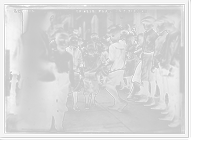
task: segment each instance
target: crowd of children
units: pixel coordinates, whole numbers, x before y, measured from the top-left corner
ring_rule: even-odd
[[[90,109],[89,101],[89,97],[91,94],[91,106],[95,108],[95,97],[99,91],[99,87],[104,86],[106,90],[114,99],[114,105],[107,107],[111,110],[117,110],[121,112],[125,106],[129,103],[119,97],[117,85],[120,85],[119,89],[121,90],[125,87],[129,88],[127,92],[127,99],[137,102],[145,102],[143,106],[152,106],[151,109],[164,109],[160,112],[167,115],[158,117],[161,120],[171,120],[170,127],[177,126],[179,123],[180,112],[179,93],[179,62],[176,55],[179,54],[181,39],[181,34],[178,28],[179,19],[177,15],[173,14],[169,14],[156,19],[150,16],[144,17],[141,21],[145,30],[145,33],[136,35],[135,30],[133,32],[127,23],[123,29],[120,25],[114,25],[108,28],[108,34],[99,37],[97,33],[92,33],[90,41],[83,41],[76,32],[69,33],[60,28],[55,32],[53,40],[49,43],[51,50],[51,63],[54,63],[54,67],[56,90],[54,91],[56,100],[53,102],[55,109],[53,113],[55,120],[55,128],[59,131],[63,131],[63,124],[64,113],[68,111],[67,102],[68,94],[72,92],[73,98],[73,109],[78,112],[80,112],[78,105],[78,93],[81,89],[81,81],[83,79],[85,100],[85,109]],[[158,86],[160,97],[158,102],[155,102],[155,98],[156,86]],[[168,105],[164,102],[167,93],[169,100]],[[157,28],[157,33],[153,29],[155,24]]]

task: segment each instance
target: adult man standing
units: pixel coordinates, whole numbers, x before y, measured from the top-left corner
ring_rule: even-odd
[[[54,73],[55,63],[51,62],[50,57],[50,53],[49,40],[46,34],[51,25],[55,15],[52,11],[44,10],[36,10],[33,12],[29,12],[28,23],[26,32],[21,36],[21,40],[19,49],[16,52],[15,58],[18,59],[19,72],[22,80],[18,97],[19,104],[17,113],[18,117],[18,122],[16,127],[18,131],[46,131],[50,130],[52,124],[53,116],[56,122],[57,118],[54,117],[57,111],[53,109],[55,109],[57,93],[56,82],[56,78]]]

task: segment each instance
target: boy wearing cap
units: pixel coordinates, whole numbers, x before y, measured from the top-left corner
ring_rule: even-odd
[[[108,27],[108,31],[106,35],[108,36],[106,40],[110,45],[113,44],[113,43],[110,37],[110,32],[111,30],[116,28],[116,25],[112,25]]]
[[[101,46],[98,42],[99,37],[97,33],[92,33],[90,37],[91,37],[91,39],[95,44],[95,49],[94,53],[99,56],[100,56],[102,51],[101,50]],[[100,80],[100,76],[97,76],[97,81],[98,79],[99,86],[102,86],[102,84]]]
[[[101,47],[99,43],[98,42],[99,37],[97,33],[92,33],[90,37],[93,42],[95,43],[95,47],[96,49],[95,54],[100,55],[101,55]]]
[[[128,45],[126,43],[126,38],[128,34],[129,36],[129,31],[123,28],[121,30],[121,39],[119,41],[120,44],[122,44],[122,47],[123,45],[127,52],[128,48]],[[119,90],[123,90],[126,85],[124,81],[124,78],[123,78],[120,83],[120,85]]]
[[[153,109],[164,109],[166,107],[165,102],[165,93],[163,91],[163,86],[162,77],[159,72],[159,68],[158,64],[161,60],[161,52],[164,44],[166,40],[166,38],[168,34],[166,30],[165,23],[166,18],[164,16],[160,16],[155,22],[157,26],[157,30],[159,34],[155,41],[155,48],[154,52],[152,65],[151,72],[154,73],[155,73],[155,77],[160,93],[160,99],[156,105],[150,108]]]
[[[164,120],[172,120],[172,122],[167,126],[172,127],[179,125],[179,114],[180,110],[179,106],[179,67],[178,65],[174,65],[174,56],[176,52],[180,50],[181,44],[181,33],[178,29],[179,22],[179,18],[177,14],[167,14],[166,16],[165,14],[166,20],[166,28],[169,34],[168,35],[162,51],[162,53],[161,62],[159,63],[163,73],[163,76],[166,77],[166,82],[167,91],[169,99],[168,109],[166,111],[162,111],[162,113],[169,113],[165,116],[161,116],[157,119]]]
[[[149,16],[146,17],[141,20],[141,22],[145,30],[144,37],[143,53],[142,66],[142,74],[141,79],[143,83],[144,89],[144,94],[146,97],[146,99],[149,95],[149,82],[151,86],[151,90],[150,97],[144,105],[145,106],[150,106],[154,104],[155,103],[154,98],[155,93],[156,89],[156,83],[154,78],[154,74],[151,72],[151,68],[153,59],[154,49],[154,44],[156,39],[158,35],[154,32],[153,28],[155,19],[153,17]]]
[[[109,48],[108,44],[109,44],[107,40],[106,42],[106,39],[102,41],[103,43],[102,50],[103,48],[103,50],[100,57],[101,62],[102,63],[100,64],[105,66],[107,61],[108,61],[109,57],[109,55],[108,48]],[[103,73],[106,72],[106,71],[103,70],[107,70],[107,69],[102,70],[104,69],[102,67],[101,71],[103,71],[105,72],[100,72],[102,73],[99,75],[98,76],[98,80],[100,84],[104,84],[106,81],[106,77],[107,79],[106,74],[107,73]]]
[[[94,107],[95,107],[95,103],[94,99],[96,94],[98,93],[99,89],[99,87],[96,75],[95,75],[98,69],[101,64],[100,58],[95,53],[94,55],[95,47],[95,43],[93,41],[89,41],[88,40],[86,49],[88,52],[88,56],[87,54],[84,58],[83,56],[84,73],[84,77],[85,76],[83,80],[84,86],[84,91],[86,106],[85,104],[85,109],[89,110],[88,109],[90,108],[89,103],[89,97],[90,93],[92,95],[91,102],[91,106]]]
[[[81,70],[80,66],[81,68],[83,65],[82,53],[79,49],[78,44],[78,37],[76,36],[72,36],[71,38],[70,36],[69,47],[66,48],[66,51],[70,53],[72,55],[73,59],[73,69],[75,72],[75,76],[78,76],[79,78],[79,74],[78,74]],[[80,111],[79,107],[77,106],[78,98],[78,92],[74,90],[73,92],[73,96],[74,102],[73,109],[76,111]]]
[[[119,29],[113,29],[110,31],[111,39],[113,42],[114,43],[109,46],[109,55],[108,59],[105,64],[105,66],[109,67],[110,65],[110,68],[108,76],[106,79],[106,89],[109,94],[113,97],[115,101],[113,106],[109,106],[108,109],[113,110],[118,110],[120,113],[123,109],[128,103],[120,98],[116,89],[116,86],[119,85],[120,81],[121,80],[123,79],[124,71],[126,67],[125,64],[126,49],[118,42],[120,38],[121,30]]]

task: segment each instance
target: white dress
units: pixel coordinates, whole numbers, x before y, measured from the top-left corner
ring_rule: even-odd
[[[132,78],[131,82],[134,83],[136,82],[140,84],[142,83],[141,77],[142,75],[142,61],[140,61],[137,66],[135,70],[135,72]]]
[[[141,84],[142,82],[141,78],[142,74],[142,60],[140,60],[140,61],[136,67],[136,68],[131,81],[133,83],[137,82],[137,83]],[[138,47],[138,50],[134,51],[134,54],[138,55],[138,58],[139,56],[142,51],[142,47]]]

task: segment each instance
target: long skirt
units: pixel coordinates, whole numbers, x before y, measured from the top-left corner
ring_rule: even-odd
[[[136,67],[134,74],[132,78],[132,82],[136,82],[141,83],[141,73],[142,61],[139,61]]]

